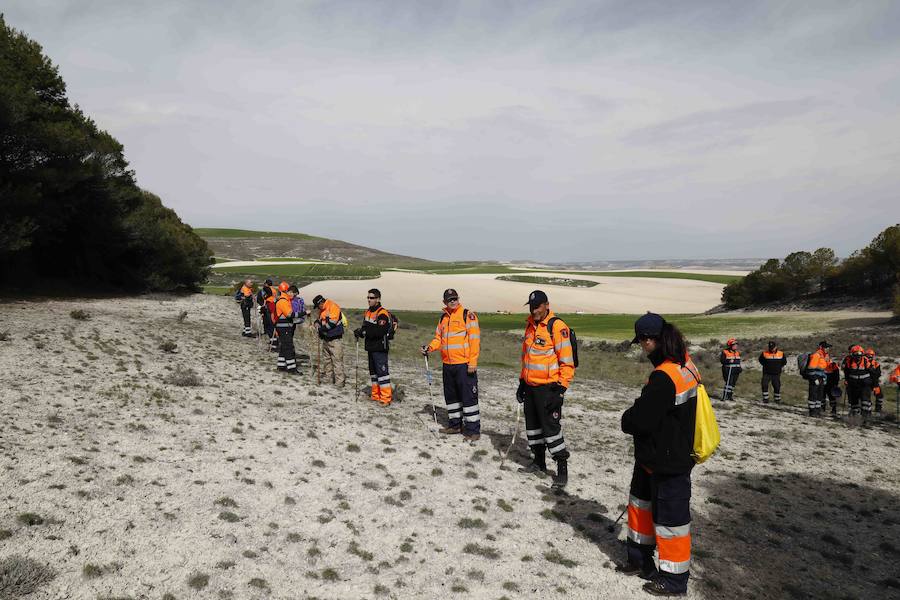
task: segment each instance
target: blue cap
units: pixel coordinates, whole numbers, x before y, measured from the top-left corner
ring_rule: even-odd
[[[539,290],[534,290],[529,296],[527,304],[530,308],[532,310],[544,303],[548,303],[549,301],[547,295],[543,291]]]
[[[638,343],[640,337],[644,336],[653,337],[659,337],[666,322],[663,317],[654,313],[649,312],[637,319],[634,325],[635,336],[631,343],[633,344]]]

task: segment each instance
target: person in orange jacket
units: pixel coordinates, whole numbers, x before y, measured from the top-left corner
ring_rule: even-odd
[[[825,390],[827,379],[827,370],[831,359],[827,350],[833,346],[824,340],[819,343],[817,350],[809,355],[806,371],[803,375],[809,382],[808,403],[809,415],[815,417],[821,416],[823,407]]]
[[[459,301],[459,296],[455,289],[448,289],[443,292],[444,311],[438,322],[433,339],[421,349],[423,356],[440,348],[442,360],[442,373],[444,397],[448,414],[449,424],[438,431],[444,434],[463,434],[465,440],[472,442],[480,440],[480,415],[478,399],[478,387],[477,368],[480,351],[480,328],[477,316],[474,312],[464,308]]]
[[[277,291],[271,278],[267,278],[256,294],[257,308],[262,321],[263,329],[269,341],[270,351],[275,351],[277,340],[275,336],[273,315],[275,302],[277,298]]]
[[[389,369],[389,363],[388,359],[392,326],[392,316],[381,304],[381,293],[378,288],[368,289],[367,298],[368,308],[363,317],[363,325],[353,331],[355,337],[364,340],[364,348],[368,355],[368,366],[371,383],[371,399],[386,407],[392,402],[393,391]]]
[[[846,385],[851,418],[862,415],[863,422],[867,423],[871,415],[872,407],[871,395],[873,384],[871,368],[871,362],[865,355],[864,349],[859,345],[853,345],[850,349],[850,355],[844,358],[842,365]]]
[[[563,490],[568,482],[567,462],[570,456],[561,429],[561,415],[565,394],[574,376],[575,368],[570,330],[566,323],[551,311],[547,295],[542,290],[535,290],[529,296],[527,304],[531,313],[527,320],[522,349],[520,378],[516,395],[518,402],[523,403],[528,444],[534,456],[531,464],[523,469],[524,472],[547,472],[545,452],[548,448],[557,468],[552,485],[552,489]]]
[[[315,327],[322,342],[322,348],[324,356],[322,375],[323,380],[327,382],[332,381],[337,387],[341,388],[345,386],[346,377],[343,365],[342,338],[344,333],[342,312],[339,305],[333,301],[321,295],[316,295],[313,300],[313,306],[319,310],[319,316],[315,323]]]
[[[235,294],[234,299],[239,304],[242,314],[244,327],[241,335],[244,337],[252,337],[251,314],[253,303],[253,283],[251,279],[246,279],[241,287]]]
[[[875,349],[869,347],[865,352],[866,356],[871,362],[871,371],[873,386],[872,390],[875,400],[875,412],[877,416],[881,417],[882,413],[884,396],[880,383],[882,372],[880,363],[876,359]]]
[[[727,340],[725,349],[720,353],[720,362],[722,366],[722,374],[724,383],[724,387],[722,401],[734,400],[733,395],[739,377],[742,371],[742,367],[741,356],[736,339],[731,338]]]
[[[296,286],[287,286],[276,302],[275,329],[278,340],[278,349],[277,370],[296,375],[300,374],[296,362],[294,342],[294,315],[292,299],[300,293]]]

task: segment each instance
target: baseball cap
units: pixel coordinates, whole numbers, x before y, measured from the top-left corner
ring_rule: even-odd
[[[549,302],[547,295],[543,291],[539,290],[534,290],[529,296],[526,304],[532,310],[537,307],[544,303]]]
[[[443,292],[443,298],[444,302],[446,302],[454,299],[458,300],[459,295],[455,289],[449,288]]]
[[[644,336],[653,337],[657,337],[661,334],[663,327],[666,323],[664,318],[656,313],[648,312],[635,321],[634,326],[635,336],[631,342],[633,344],[638,343],[640,337]]]
[[[832,345],[826,341],[824,340],[823,340],[819,342],[819,347],[828,348],[832,347]]]
[[[320,302],[324,302],[325,298],[321,295],[316,295],[313,299],[313,307],[317,307]]]

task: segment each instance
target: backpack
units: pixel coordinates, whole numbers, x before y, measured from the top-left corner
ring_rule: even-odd
[[[715,452],[720,442],[720,433],[710,399],[704,385],[698,381],[697,392],[694,437],[692,457],[697,464],[703,463]]]
[[[803,353],[797,356],[797,364],[799,373],[802,377],[806,378],[808,374],[808,367],[809,363],[810,355],[809,353]]]
[[[388,314],[390,318],[390,325],[389,330],[387,336],[387,340],[393,340],[397,331],[399,327],[399,320],[392,312],[385,310]]]
[[[569,331],[573,355],[573,360],[575,368],[578,368],[579,364],[577,338],[575,331],[569,326]],[[547,321],[547,328],[552,340],[553,327],[556,321],[560,318],[555,316]]]

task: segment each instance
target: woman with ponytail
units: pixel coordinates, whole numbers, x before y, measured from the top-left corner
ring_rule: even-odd
[[[631,343],[639,343],[654,368],[634,405],[623,413],[621,423],[623,432],[633,436],[635,462],[630,488],[628,511],[627,562],[615,569],[625,575],[637,575],[648,580],[643,589],[654,596],[679,596],[686,595],[691,553],[690,518],[691,471],[695,463],[692,456],[699,372],[688,356],[685,341],[680,331],[659,315],[649,312],[634,323],[635,336]],[[658,552],[659,568],[654,563],[653,552],[655,546]]]

